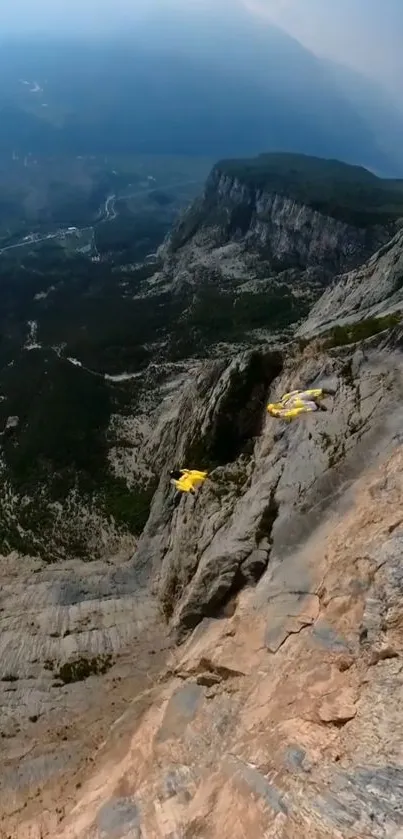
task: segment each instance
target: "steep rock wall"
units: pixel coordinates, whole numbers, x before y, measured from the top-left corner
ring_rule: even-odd
[[[162,677],[133,702],[113,728],[113,735],[98,751],[93,771],[81,775],[75,803],[58,821],[45,812],[8,821],[12,836],[17,824],[22,839],[52,836],[61,839],[101,839],[117,836],[181,837],[279,839],[393,839],[402,829],[403,786],[400,756],[401,704],[401,555],[403,482],[402,435],[403,360],[400,351],[382,337],[377,343],[328,355],[316,345],[288,353],[268,389],[272,393],[310,381],[332,383],[336,390],[333,411],[314,415],[285,427],[269,419],[263,423],[251,453],[238,453],[237,459],[216,468],[196,499],[182,498],[177,508],[170,503],[171,491],[163,474],[148,528],[133,564],[149,562],[161,602],[167,589],[174,594],[169,622],[181,639],[199,622],[188,641],[174,653]],[[161,444],[171,458],[185,453],[197,427],[208,437],[215,420],[214,404],[223,402],[235,369],[223,361],[190,383],[178,408],[179,425],[167,423]],[[188,428],[191,413],[182,412],[188,399],[199,422]],[[242,372],[248,369],[247,354],[232,361]],[[239,573],[245,588],[238,592]]]
[[[97,567],[96,577],[81,566],[63,569],[65,585],[47,569],[39,568],[36,584],[28,585],[30,567],[21,584],[39,608],[37,634],[32,642],[32,615],[10,614],[16,582],[12,580],[4,597],[6,630],[3,649],[4,676],[13,676],[8,663],[18,661],[18,683],[4,681],[1,693],[10,723],[15,726],[32,707],[33,719],[24,720],[24,737],[11,741],[0,789],[2,829],[23,839],[105,839],[128,836],[223,839],[246,835],[252,839],[349,839],[398,837],[402,829],[401,712],[401,569],[403,332],[399,329],[358,346],[328,351],[316,340],[306,345],[256,346],[253,352],[230,351],[211,361],[193,360],[178,378],[160,382],[151,400],[139,461],[161,474],[150,517],[132,560]],[[325,383],[337,390],[328,413],[313,414],[287,426],[265,416],[265,402],[290,388]],[[54,650],[58,663],[88,647],[95,653],[111,648],[116,659],[125,651],[125,671],[111,661],[107,680],[93,674],[81,685],[59,686],[38,658]],[[208,467],[211,476],[196,498],[181,497],[177,504],[167,471],[181,464]],[[117,680],[137,671],[145,667],[139,687],[147,686],[109,730]],[[89,712],[82,698],[92,697],[92,715],[101,714],[104,723],[93,742],[95,767],[83,766],[83,733]],[[57,734],[63,741],[71,721],[59,713],[62,706],[71,715],[82,712],[81,727],[74,716],[72,750],[46,738],[46,707],[63,725]],[[183,643],[161,675],[146,666],[151,654],[174,639]],[[79,583],[85,589],[78,609],[64,601]],[[37,742],[32,741],[32,727],[43,710]],[[24,657],[25,647],[35,658],[30,669]],[[116,715],[129,700],[122,691]],[[32,676],[37,679],[31,692],[27,686]]]
[[[219,247],[235,240],[252,250],[262,251],[267,259],[277,268],[295,267],[302,269],[319,266],[328,272],[334,272],[356,266],[390,238],[390,231],[377,226],[364,230],[320,213],[283,195],[256,190],[214,168],[208,181],[203,195],[184,213],[161,251],[161,255],[171,257],[186,246]]]
[[[196,498],[182,496],[175,507],[168,476],[168,463],[183,463],[200,468],[208,466],[217,441],[217,429],[228,404],[232,405],[234,424],[248,401],[242,389],[233,391],[234,375],[246,381],[252,358],[247,352],[206,378],[201,373],[197,384],[186,390],[178,410],[179,421],[169,429],[162,442],[167,472],[163,474],[153,504],[149,521],[133,561],[147,567],[152,558],[154,583],[164,614],[180,638],[207,616],[218,616],[244,586],[257,581],[267,568],[273,551],[287,552],[305,538],[337,493],[338,484],[359,474],[364,464],[366,447],[375,445],[391,411],[391,398],[397,409],[402,391],[396,363],[385,354],[373,350],[369,358],[361,351],[331,356],[309,345],[301,356],[296,350],[281,360],[281,353],[262,356],[272,375],[266,378],[267,395],[255,401],[256,423],[245,436],[239,436],[240,447],[221,448],[225,455],[221,461],[212,459],[210,478]],[[337,389],[333,407],[327,414],[312,415],[298,423],[285,426],[265,416],[265,402],[294,387],[309,385],[319,386],[327,382]]]
[[[312,309],[306,321],[301,325],[298,334],[304,336],[319,332],[333,326],[384,314],[401,308],[403,303],[403,232],[401,229],[394,238],[372,256],[362,267],[341,276],[337,276]]]

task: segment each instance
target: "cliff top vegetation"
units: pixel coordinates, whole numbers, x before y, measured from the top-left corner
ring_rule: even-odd
[[[377,224],[388,225],[403,216],[403,180],[393,179],[382,179],[363,167],[349,165],[336,160],[331,160],[299,154],[277,153],[267,153],[248,159],[221,160],[212,171],[223,173],[240,180],[254,190],[280,194],[291,198],[300,203],[311,207],[321,213],[361,228],[366,228]]]

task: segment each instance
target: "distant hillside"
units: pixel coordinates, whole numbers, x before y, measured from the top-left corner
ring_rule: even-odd
[[[70,41],[3,44],[0,53],[0,153],[32,155],[171,154],[208,156],[212,158],[256,154],[263,149],[321,155],[361,164],[387,175],[403,175],[403,154],[397,115],[393,110],[383,119],[367,100],[361,108],[350,100],[323,63],[295,41],[271,26],[261,26],[249,15],[241,18],[239,14],[215,26],[180,20],[158,31],[153,28],[102,42]]]
[[[216,165],[214,171],[226,174],[231,178],[235,178],[254,190],[277,194],[291,198],[321,213],[355,226],[366,228],[377,224],[385,225],[403,216],[403,180],[381,179],[362,167],[348,165],[339,161],[285,153],[270,153],[249,159],[223,160]]]

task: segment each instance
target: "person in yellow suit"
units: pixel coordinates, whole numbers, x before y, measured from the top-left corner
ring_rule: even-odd
[[[174,470],[170,472],[171,482],[179,492],[188,492],[194,495],[197,488],[202,485],[208,476],[207,472],[195,470],[182,469],[180,470]]]
[[[327,407],[321,402],[327,395],[334,395],[335,391],[323,388],[317,389],[311,389],[300,391],[296,390],[289,393],[284,394],[280,401],[275,403],[269,403],[267,406],[268,413],[273,417],[287,420],[291,420],[305,413],[315,412],[316,410],[327,411]]]

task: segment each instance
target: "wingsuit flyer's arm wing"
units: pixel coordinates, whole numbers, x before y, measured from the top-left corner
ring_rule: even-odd
[[[317,409],[312,406],[312,407],[307,404],[301,405],[290,409],[285,411],[285,418],[292,419],[297,417],[302,414],[312,412]]]
[[[192,481],[189,475],[185,475],[181,477],[181,478],[177,483],[177,489],[183,492],[189,492],[192,488]]]
[[[300,391],[296,390],[287,393],[282,396],[280,402],[282,404],[286,402],[291,398],[295,397],[299,395]]]
[[[286,418],[287,413],[288,413],[287,409],[281,406],[281,403],[272,403],[267,406],[267,410],[270,415],[274,418],[282,419]]]
[[[325,392],[323,389],[319,388],[320,389],[309,389],[305,391],[302,393],[310,398],[317,399],[323,398]]]
[[[267,406],[267,410],[272,416],[276,416],[284,410],[284,405],[280,402],[276,403],[269,403]]]
[[[280,410],[276,410],[272,415],[278,418],[286,420],[292,420],[302,414],[312,412],[316,409],[311,407],[307,404],[302,404],[288,409],[284,408]]]

